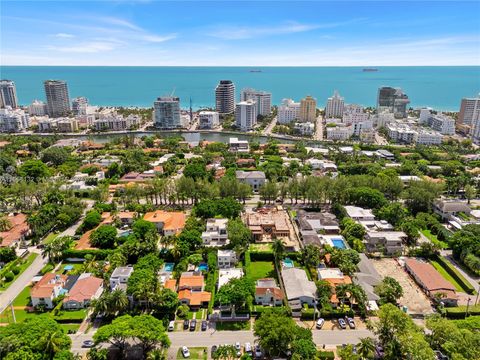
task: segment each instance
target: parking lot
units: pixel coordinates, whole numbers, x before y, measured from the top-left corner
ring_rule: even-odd
[[[339,325],[337,320],[335,319],[331,319],[329,320],[325,320],[325,322],[321,330],[316,329],[315,324],[313,321],[304,321],[298,320],[297,323],[298,325],[303,327],[312,329],[314,331],[322,331],[327,330],[329,331],[334,330],[338,330],[345,331],[352,330],[347,326],[346,330],[342,330]],[[361,320],[360,318],[356,317],[354,319],[355,325],[355,329],[359,330],[366,329],[366,323]]]
[[[386,258],[384,259],[376,260],[372,259],[373,264],[378,273],[383,277],[389,276],[397,280],[403,288],[404,295],[399,301],[402,306],[407,306],[409,314],[428,314],[433,312],[430,301],[424,293],[414,281],[398,263],[395,259]]]

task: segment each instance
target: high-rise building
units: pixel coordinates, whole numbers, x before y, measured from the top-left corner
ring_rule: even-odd
[[[86,97],[77,97],[72,100],[72,112],[76,115],[85,115],[87,114],[88,100]]]
[[[43,102],[39,100],[34,100],[31,105],[28,106],[28,113],[32,116],[45,116],[47,113],[47,105]]]
[[[241,101],[252,100],[256,102],[257,108],[257,115],[267,116],[271,113],[272,99],[272,94],[264,91],[258,91],[254,89],[250,88],[242,89],[241,96]]]
[[[393,113],[395,117],[399,119],[407,117],[407,106],[410,102],[407,95],[403,92],[401,88],[386,87],[382,87],[378,89],[377,108],[377,112],[380,113],[386,111]]]
[[[234,83],[230,80],[220,80],[220,81],[215,90],[216,104],[216,109],[219,113],[224,114],[233,113],[235,109],[235,87]]]
[[[428,123],[432,129],[439,132],[443,135],[454,135],[455,133],[455,120],[452,118],[443,114],[437,114],[430,117]]]
[[[335,89],[333,96],[329,98],[328,97],[327,105],[325,111],[325,118],[341,118],[343,114],[344,110],[345,103],[344,102],[344,98],[340,96],[338,92]]]
[[[316,120],[316,101],[313,97],[309,96],[308,96],[300,101],[300,108],[299,121],[302,122],[315,122]]]
[[[56,80],[46,80],[44,84],[47,102],[47,111],[49,116],[53,118],[57,117],[66,116],[70,111],[70,103],[67,85],[66,81]]]
[[[8,133],[19,132],[28,128],[30,124],[28,115],[23,110],[19,109],[13,109],[9,106],[6,107],[0,110],[0,132]]]
[[[219,116],[218,112],[210,111],[200,111],[199,114],[199,128],[202,129],[211,129],[215,128],[219,126]]]
[[[17,99],[15,83],[13,81],[9,80],[0,80],[0,108],[4,108],[8,106],[14,109],[18,107],[18,99]]]
[[[300,102],[295,102],[291,99],[283,99],[281,104],[278,108],[277,115],[277,120],[279,124],[286,124],[290,123],[299,118],[300,110]]]
[[[464,98],[462,99],[459,113],[458,118],[458,124],[463,125],[474,126],[476,122],[480,120],[480,94],[475,98]]]
[[[236,126],[242,131],[248,131],[253,129],[256,123],[257,117],[257,111],[256,102],[252,100],[246,100],[248,101],[243,101],[236,104],[235,114],[236,122]]]
[[[180,110],[180,99],[177,97],[159,97],[154,103],[154,123],[155,127],[163,129],[168,129],[183,128],[182,124]]]

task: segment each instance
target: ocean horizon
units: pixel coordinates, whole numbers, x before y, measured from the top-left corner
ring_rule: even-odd
[[[308,95],[315,97],[319,107],[325,106],[327,100],[336,89],[347,103],[354,103],[366,106],[376,106],[377,89],[382,86],[401,87],[410,99],[410,106],[415,108],[428,106],[441,111],[458,111],[462,97],[472,97],[480,93],[480,66],[366,66],[345,67],[247,66],[243,67],[231,66],[99,66],[0,66],[0,78],[15,81],[20,104],[27,105],[36,99],[45,101],[43,81],[49,79],[59,79],[67,81],[70,97],[84,96],[88,98],[90,104],[102,106],[128,106],[151,107],[156,97],[173,94],[180,98],[182,108],[189,108],[191,98],[193,109],[215,107],[214,89],[219,80],[228,79],[236,84],[236,98],[238,102],[241,89],[248,87],[271,92],[273,104],[279,104],[283,98],[292,98],[297,101]],[[379,71],[364,72],[363,68],[375,68]]]

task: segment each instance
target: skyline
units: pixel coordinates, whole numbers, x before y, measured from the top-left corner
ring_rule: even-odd
[[[213,2],[107,1],[85,2],[45,2],[1,1],[1,44],[0,61],[2,65],[75,66],[351,66],[459,66],[480,65],[480,25],[476,16],[480,11],[480,1],[455,2],[445,1],[407,2],[376,1],[312,2]]]

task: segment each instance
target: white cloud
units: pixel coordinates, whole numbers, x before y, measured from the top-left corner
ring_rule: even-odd
[[[147,42],[158,43],[159,43],[174,39],[177,37],[177,34],[173,34],[167,35],[162,36],[149,34],[145,34],[145,35],[138,36],[141,37],[139,38]]]
[[[85,42],[71,46],[48,46],[49,50],[62,52],[67,53],[95,53],[111,51],[117,48],[117,45],[111,42],[102,42],[96,41],[98,42],[92,41],[94,42]]]
[[[75,35],[67,33],[58,33],[54,35],[52,35],[58,38],[74,38],[75,36]]]

